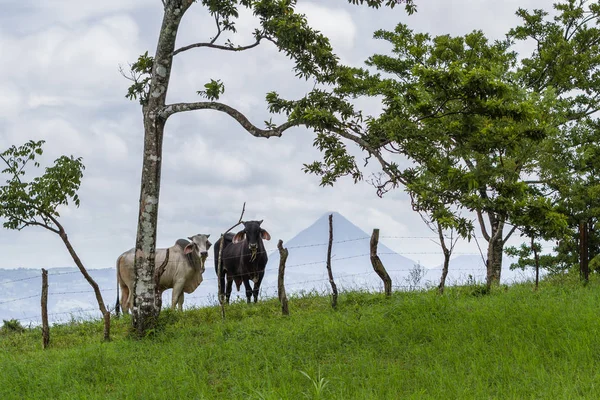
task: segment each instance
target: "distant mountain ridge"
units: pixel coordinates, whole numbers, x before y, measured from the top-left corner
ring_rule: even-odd
[[[338,286],[349,288],[360,288],[379,289],[382,284],[380,279],[373,270],[370,260],[370,235],[365,232],[342,215],[336,212],[327,212],[283,245],[289,250],[285,273],[286,290],[294,292],[298,284],[301,290],[309,290],[314,289],[321,290],[330,288],[326,268],[327,251],[329,236],[329,215],[332,215],[333,236],[332,247],[332,268],[334,279]],[[378,254],[393,279],[406,274],[416,262],[396,253],[380,242],[378,248]],[[277,251],[270,253],[265,278],[268,286],[276,286],[279,256]]]

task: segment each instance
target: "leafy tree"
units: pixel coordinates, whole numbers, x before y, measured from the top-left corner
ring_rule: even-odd
[[[580,259],[580,229],[584,228],[588,234],[587,246],[588,262],[600,253],[600,234],[599,230],[600,206],[600,145],[600,132],[596,122],[586,118],[585,120],[567,124],[563,129],[562,139],[551,143],[558,150],[554,153],[561,156],[548,161],[545,170],[544,182],[549,194],[559,211],[567,217],[569,235],[561,237],[552,257],[556,265],[564,269],[577,267]]]
[[[544,255],[540,254],[542,248],[539,239],[548,240],[556,238],[563,238],[567,235],[568,222],[563,213],[555,206],[550,198],[539,196],[527,206],[517,211],[513,217],[513,221],[520,226],[521,236],[525,236],[529,238],[529,243],[524,243],[518,248],[513,246],[506,248],[506,254],[513,256],[518,257],[518,262],[511,264],[511,269],[533,267],[535,270],[535,288],[538,289],[539,281],[540,269],[546,269],[552,272],[556,271],[554,257],[548,254]]]
[[[556,134],[555,94],[549,89],[536,92],[522,88],[517,79],[516,54],[510,50],[510,41],[489,42],[481,31],[476,31],[462,37],[440,36],[433,38],[427,34],[417,34],[401,23],[394,31],[377,31],[374,37],[388,41],[393,46],[392,55],[374,55],[368,59],[367,66],[377,69],[379,73],[347,68],[339,71],[337,94],[340,105],[336,114],[329,108],[326,115],[335,121],[328,124],[315,143],[324,153],[324,160],[306,166],[306,171],[322,175],[322,184],[331,184],[341,176],[350,174],[357,179],[361,178],[354,159],[349,156],[340,137],[348,139],[358,144],[381,164],[383,174],[376,185],[380,194],[403,185],[411,196],[414,210],[426,213],[446,228],[455,227],[464,237],[472,232],[469,220],[456,214],[464,209],[475,213],[483,236],[488,243],[487,258],[487,286],[500,280],[503,246],[517,227],[505,231],[505,227],[517,210],[527,206],[542,194],[527,182],[528,177],[539,170],[537,158],[540,143]],[[383,111],[380,115],[363,117],[346,99],[359,96],[376,96],[382,99]],[[289,104],[286,112],[297,113],[300,107]]]
[[[144,157],[141,182],[140,207],[136,245],[133,323],[136,331],[140,334],[155,326],[160,307],[155,304],[153,275],[155,252],[157,217],[159,199],[163,133],[167,119],[175,113],[207,109],[215,110],[228,114],[253,136],[264,137],[281,136],[286,129],[299,125],[311,125],[300,115],[289,116],[287,121],[279,125],[267,122],[264,129],[255,126],[243,114],[226,104],[217,101],[225,89],[225,83],[215,78],[206,84],[204,90],[198,90],[196,94],[205,97],[207,101],[167,104],[166,99],[174,56],[184,52],[204,48],[215,50],[239,52],[251,49],[264,42],[270,42],[295,63],[294,72],[299,79],[311,79],[317,84],[328,84],[334,81],[338,63],[327,38],[309,27],[304,16],[295,12],[296,0],[163,0],[164,13],[156,50],[154,57],[145,53],[132,65],[130,78],[133,82],[126,97],[139,100],[142,106],[144,125]],[[207,13],[214,17],[216,28],[216,36],[205,42],[194,43],[175,49],[175,43],[178,29],[184,15],[195,2],[205,7]],[[220,43],[223,32],[235,32],[239,9],[251,9],[260,24],[260,28],[255,30],[251,44],[238,45],[227,41]],[[376,8],[383,5],[391,7],[402,2],[409,13],[416,11],[412,0],[348,0],[353,4],[364,4]],[[330,101],[324,91],[315,90],[306,96],[305,100],[324,102]]]
[[[43,154],[43,141],[30,141],[20,146],[12,146],[0,154],[0,159],[6,166],[0,173],[6,177],[6,181],[0,188],[0,217],[4,219],[3,227],[8,229],[19,230],[29,226],[37,226],[59,235],[77,266],[94,290],[99,307],[104,319],[104,340],[110,340],[110,313],[105,306],[98,285],[87,272],[69,240],[66,231],[59,221],[59,207],[67,206],[71,203],[78,207],[80,202],[77,192],[79,188],[83,174],[84,166],[81,158],[62,156],[55,160],[53,166],[47,167],[42,175],[29,180],[25,180],[26,172],[41,165],[35,158]]]
[[[600,3],[586,0],[569,0],[554,4],[555,15],[551,17],[547,11],[539,9],[531,11],[519,9],[517,13],[523,20],[522,24],[510,31],[509,36],[512,40],[525,40],[535,43],[535,48],[531,56],[523,60],[519,82],[534,91],[541,91],[551,87],[561,99],[560,104],[563,120],[560,126],[561,134],[548,145],[552,147],[552,155],[542,166],[542,181],[544,188],[568,219],[572,237],[561,240],[556,249],[557,253],[555,261],[566,268],[578,263],[578,226],[583,223],[589,231],[589,259],[600,253],[600,236],[598,230],[600,183],[598,179],[600,155],[600,134],[598,116],[600,108],[600,30],[598,26],[600,19]]]

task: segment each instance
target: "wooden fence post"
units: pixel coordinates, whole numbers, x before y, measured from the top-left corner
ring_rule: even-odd
[[[278,274],[278,297],[281,304],[282,310],[282,315],[289,315],[288,301],[285,290],[284,283],[285,264],[289,253],[287,249],[283,248],[283,244],[282,240],[279,240],[277,247],[279,251],[280,257],[279,269]]]
[[[329,279],[332,289],[333,294],[332,297],[332,308],[336,309],[337,305],[337,300],[338,294],[337,287],[334,281],[331,265],[331,255],[333,238],[333,234],[332,213],[329,216],[329,237],[327,259],[327,268]]]
[[[48,347],[50,339],[50,333],[49,328],[47,307],[48,289],[48,273],[46,269],[42,269],[42,282],[41,305],[42,327],[42,341],[43,349],[46,349]]]
[[[377,249],[379,237],[379,229],[373,229],[373,231],[370,242],[370,257],[373,268],[378,275],[384,283],[384,288],[386,296],[391,296],[392,288],[392,281],[390,277],[380,259],[377,254]]]

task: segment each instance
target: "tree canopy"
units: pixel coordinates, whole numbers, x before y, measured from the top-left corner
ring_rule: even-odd
[[[0,160],[4,163],[5,167],[0,174],[7,177],[5,183],[0,186],[0,217],[5,220],[3,224],[4,228],[20,230],[29,226],[39,226],[59,235],[77,267],[94,290],[99,309],[103,316],[104,322],[104,340],[110,340],[110,313],[105,305],[98,285],[88,273],[68,238],[66,231],[59,221],[59,209],[73,203],[78,208],[80,203],[77,193],[80,186],[84,168],[81,157],[62,156],[55,160],[53,165],[46,168],[44,174],[28,179],[24,179],[41,165],[36,158],[42,155],[44,141],[35,141],[31,140],[19,146],[13,145],[0,154]]]
[[[490,42],[480,30],[457,38],[447,35],[433,37],[426,33],[414,33],[407,25],[399,24],[394,31],[378,30],[374,38],[390,42],[391,54],[375,54],[368,59],[364,69],[339,67],[334,93],[319,93],[298,102],[287,101],[272,93],[269,98],[272,110],[302,120],[318,131],[315,145],[323,152],[323,160],[305,165],[305,171],[320,175],[322,185],[332,185],[340,176],[351,175],[355,181],[363,178],[361,170],[347,148],[347,139],[356,144],[381,165],[381,174],[373,180],[380,195],[401,186],[409,193],[415,210],[426,213],[445,227],[458,228],[463,237],[473,230],[471,220],[458,216],[461,208],[475,212],[483,236],[488,242],[488,264],[492,259],[496,272],[487,278],[499,278],[503,244],[517,227],[543,238],[563,238],[567,223],[564,203],[593,208],[594,184],[589,180],[595,175],[588,163],[598,149],[596,115],[599,105],[600,62],[598,20],[600,5],[583,0],[569,0],[554,5],[556,15],[552,17],[544,10],[517,10],[524,23],[509,31],[505,40]],[[353,106],[353,98],[369,97],[383,101],[380,115],[365,115]],[[531,40],[537,45],[530,56],[516,54],[514,44],[521,40]],[[506,223],[511,228],[503,235]]]
[[[22,229],[27,226],[40,226],[59,234],[59,225],[57,220],[60,206],[66,206],[71,203],[78,207],[80,203],[77,193],[83,176],[84,165],[81,158],[76,158],[72,156],[62,156],[54,161],[54,165],[46,168],[44,173],[29,180],[24,180],[29,167],[39,168],[40,164],[35,158],[43,154],[43,141],[29,141],[19,146],[13,145],[0,154],[0,158],[6,167],[0,172],[8,178],[0,188],[0,216],[5,219],[3,226],[9,229]]]
[[[225,113],[236,120],[247,132],[256,137],[266,137],[281,136],[284,131],[296,125],[314,126],[306,115],[289,115],[286,121],[278,125],[269,120],[265,122],[265,128],[258,127],[242,113],[229,105],[218,101],[226,89],[226,83],[218,79],[211,79],[201,88],[197,88],[194,93],[208,100],[170,104],[166,102],[174,57],[184,52],[202,48],[209,48],[224,51],[242,52],[253,48],[264,42],[270,42],[294,63],[293,72],[297,78],[313,81],[316,88],[298,102],[328,102],[331,98],[317,86],[333,85],[337,80],[339,61],[326,37],[320,32],[310,27],[304,15],[295,11],[297,0],[167,0],[163,0],[163,19],[154,55],[143,54],[131,66],[131,71],[123,74],[133,82],[125,96],[141,102],[144,119],[144,156],[142,172],[138,227],[136,245],[133,323],[139,335],[154,327],[160,308],[155,298],[154,266],[161,174],[163,137],[167,120],[176,113],[209,109]],[[214,18],[217,33],[207,41],[192,43],[179,48],[175,47],[177,32],[186,12],[195,3],[205,7],[205,11]],[[250,9],[261,26],[253,32],[253,37],[249,44],[235,44],[221,36],[223,32],[235,32],[241,9]],[[392,7],[402,3],[409,14],[415,11],[413,0],[348,0],[352,4],[365,4],[370,7],[378,8],[384,6]],[[273,96],[277,97],[276,93],[269,93],[266,98],[270,104]]]

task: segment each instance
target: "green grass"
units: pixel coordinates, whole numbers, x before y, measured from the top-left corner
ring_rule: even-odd
[[[356,292],[340,295],[338,310],[331,309],[328,297],[309,295],[290,299],[291,316],[282,318],[276,299],[254,305],[234,304],[227,308],[227,320],[223,323],[217,307],[190,310],[182,313],[165,310],[161,315],[161,327],[149,337],[138,341],[129,334],[130,319],[124,318],[113,323],[113,341],[101,344],[102,327],[100,322],[80,322],[53,327],[51,331],[51,349],[42,351],[40,330],[0,333],[0,399],[399,399],[600,399],[600,283],[595,281],[584,287],[579,284],[544,282],[536,293],[529,284],[499,288],[483,296],[475,287],[451,288],[442,297],[432,292],[395,293],[390,299],[382,295]]]

